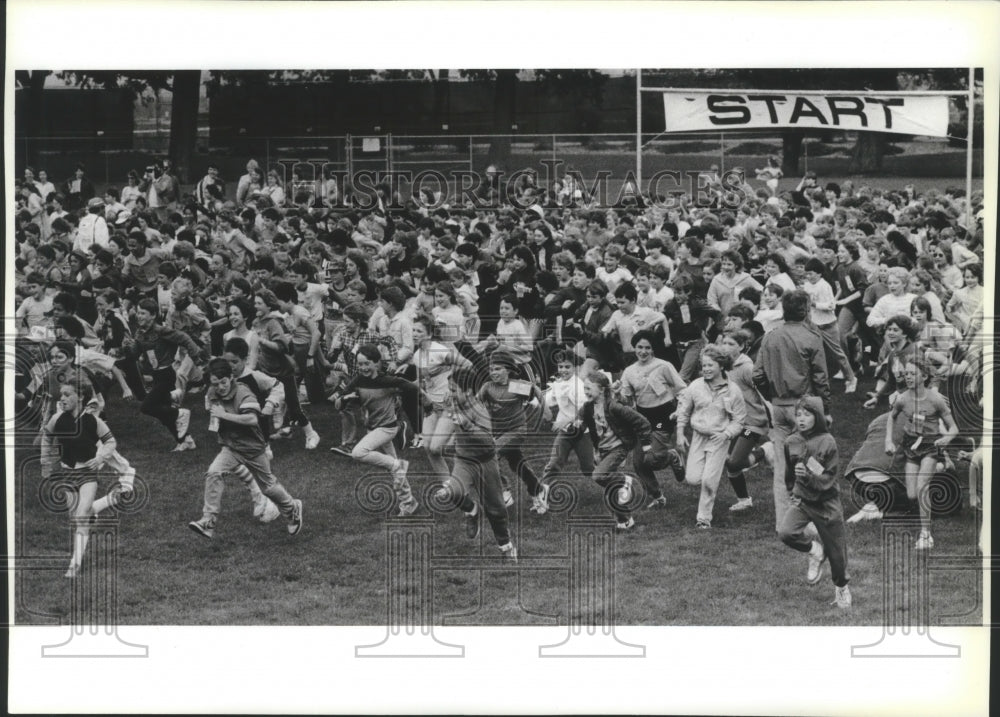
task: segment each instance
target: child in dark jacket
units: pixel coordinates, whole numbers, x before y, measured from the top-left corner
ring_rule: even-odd
[[[455,369],[449,380],[452,397],[452,413],[455,429],[451,442],[443,446],[442,454],[455,457],[451,474],[442,487],[438,499],[462,510],[465,515],[466,535],[475,540],[480,530],[480,514],[484,512],[493,531],[496,542],[505,558],[516,561],[517,552],[511,540],[507,512],[504,504],[496,444],[489,430],[478,424],[476,418],[485,419],[485,409],[466,388],[473,386],[476,376],[472,368],[460,367]],[[479,502],[474,499],[478,494]]]
[[[627,476],[619,471],[620,467],[638,445],[645,454],[651,447],[651,425],[645,417],[633,409],[619,403],[611,397],[611,381],[604,373],[595,371],[587,376],[584,382],[584,392],[587,400],[582,413],[583,424],[589,431],[598,459],[592,475],[593,480],[604,489],[609,504],[616,517],[618,531],[627,531],[634,527],[635,522],[628,504],[631,498],[632,476]]]
[[[783,518],[779,533],[782,542],[800,552],[808,553],[807,582],[813,586],[821,579],[823,561],[829,559],[832,577],[835,587],[835,604],[842,609],[851,608],[851,597],[848,584],[846,532],[838,486],[839,458],[836,442],[828,431],[822,400],[816,397],[806,396],[797,403],[794,417],[796,429],[785,444],[786,485],[791,493],[790,506]],[[804,530],[811,521],[815,526],[819,540],[812,540]]]

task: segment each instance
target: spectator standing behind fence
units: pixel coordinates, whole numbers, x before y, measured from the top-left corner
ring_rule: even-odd
[[[809,309],[809,296],[805,291],[797,290],[782,295],[783,324],[765,335],[754,366],[753,382],[772,405],[773,428],[771,433],[775,454],[773,484],[777,531],[789,504],[785,480],[784,444],[787,438],[795,429],[794,408],[799,399],[810,394],[822,399],[824,408],[828,409],[830,394],[823,343],[819,334],[805,323]]]

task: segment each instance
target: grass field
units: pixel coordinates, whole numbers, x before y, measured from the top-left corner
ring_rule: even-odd
[[[323,440],[317,451],[305,452],[300,434],[274,445],[275,472],[294,496],[304,500],[304,530],[289,538],[280,519],[266,526],[254,521],[245,489],[230,478],[215,538],[209,541],[189,530],[186,523],[200,516],[204,472],[216,450],[199,397],[188,397],[186,405],[193,408],[192,432],[200,448],[192,452],[170,453],[172,442],[163,427],[114,395],[107,419],[148,493],[148,501],[137,513],[120,516],[117,570],[119,624],[180,625],[368,625],[386,622],[386,521],[362,509],[357,487],[375,478],[388,484],[388,475],[366,477],[360,465],[328,451],[339,436],[339,420],[330,404],[306,407]],[[770,475],[760,468],[750,473],[754,510],[735,518],[726,509],[734,501],[730,486],[722,482],[712,531],[694,529],[698,488],[677,484],[668,470],[660,475],[669,504],[663,511],[639,510],[634,532],[617,538],[614,559],[616,623],[642,625],[871,625],[883,622],[881,537],[879,521],[848,526],[853,611],[843,612],[830,604],[834,594],[827,567],[819,587],[805,585],[806,557],[783,546],[774,534]],[[439,624],[564,624],[572,617],[567,599],[567,571],[532,571],[502,565],[486,523],[478,542],[465,538],[460,514],[431,514],[424,505],[417,516],[435,517],[433,555],[470,557],[463,569],[434,571],[432,620]],[[575,492],[575,508],[540,516],[527,512],[528,500],[523,491],[511,513],[512,531],[525,567],[535,557],[566,555],[569,516],[605,516],[597,486],[568,476],[561,479]],[[39,477],[31,448],[17,454],[16,543],[18,556],[60,556],[68,561],[69,533],[67,517],[43,509],[38,493]],[[71,589],[60,571],[20,571],[17,587],[16,620],[20,623],[46,623],[69,614]],[[969,612],[978,619],[977,572],[931,573],[931,616]],[[836,381],[832,413],[843,467],[861,440],[872,414],[859,407],[871,378],[849,397]],[[935,521],[935,555],[975,555],[977,521],[964,495],[961,512]],[[422,450],[409,450],[413,489],[426,495],[433,485]],[[545,461],[547,437],[535,437],[539,447],[526,450],[538,470]],[[845,514],[857,510],[844,490]]]

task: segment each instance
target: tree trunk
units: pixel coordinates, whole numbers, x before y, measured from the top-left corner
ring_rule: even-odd
[[[517,70],[497,70],[495,82],[494,111],[494,133],[500,135],[492,139],[489,152],[489,162],[505,169],[510,160],[511,148],[511,133],[516,120],[516,98],[517,76]]]
[[[803,139],[803,135],[798,132],[786,132],[782,134],[782,171],[785,176],[799,176],[799,162],[802,151]]]
[[[169,155],[181,183],[190,183],[194,177],[192,164],[196,153],[199,94],[201,79],[199,70],[185,70],[174,72],[171,113]]]
[[[884,133],[874,132],[859,132],[852,154],[850,172],[854,174],[867,174],[881,171],[883,155],[887,144],[887,139]]]

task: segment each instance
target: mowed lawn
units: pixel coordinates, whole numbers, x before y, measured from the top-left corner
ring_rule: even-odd
[[[318,450],[305,452],[301,434],[274,444],[274,471],[293,495],[304,500],[304,528],[298,536],[288,537],[282,518],[266,526],[253,520],[248,496],[242,485],[230,477],[215,537],[209,541],[189,530],[186,523],[201,516],[203,474],[216,452],[200,396],[188,396],[197,451],[174,453],[165,429],[115,394],[107,416],[122,452],[136,468],[149,499],[139,511],[120,516],[117,588],[119,624],[163,625],[365,625],[386,623],[387,595],[386,521],[361,506],[390,480],[328,450],[339,436],[339,419],[331,404],[306,407],[323,440]],[[820,586],[805,585],[806,557],[783,546],[774,533],[770,471],[756,468],[749,477],[754,510],[734,517],[727,511],[735,496],[725,480],[720,488],[712,531],[695,530],[698,488],[676,483],[668,469],[659,475],[670,504],[665,509],[636,511],[637,528],[615,540],[614,567],[617,624],[645,625],[870,625],[882,623],[883,576],[880,521],[848,526],[853,611],[844,612],[831,605],[833,590],[827,566]],[[535,570],[532,558],[567,555],[569,517],[606,515],[597,486],[580,478],[562,477],[564,495],[573,492],[574,507],[539,516],[529,512],[527,493],[518,487],[516,508],[511,510],[512,531],[522,559],[516,568],[501,562],[487,523],[477,541],[466,539],[460,513],[432,513],[425,504],[434,483],[422,450],[409,450],[411,479],[424,504],[417,517],[434,517],[433,555],[469,557],[461,566],[433,571],[433,621],[444,624],[565,624],[570,618],[569,559],[547,561],[548,570]],[[70,613],[71,583],[62,576],[70,545],[67,517],[44,509],[39,496],[39,473],[30,448],[17,455],[16,554],[29,557],[58,556],[61,570],[21,571],[18,575],[16,621],[44,624]],[[976,585],[981,575],[968,571],[931,574],[931,617],[969,612],[971,622],[980,619]],[[844,396],[842,381],[834,382],[833,416],[843,468],[860,442],[873,413],[859,407],[873,380],[867,379],[854,396]],[[962,511],[934,522],[935,555],[974,556],[977,524],[964,486]],[[535,434],[526,450],[539,473],[547,455],[548,438]],[[857,510],[845,481],[842,485],[846,515]]]

